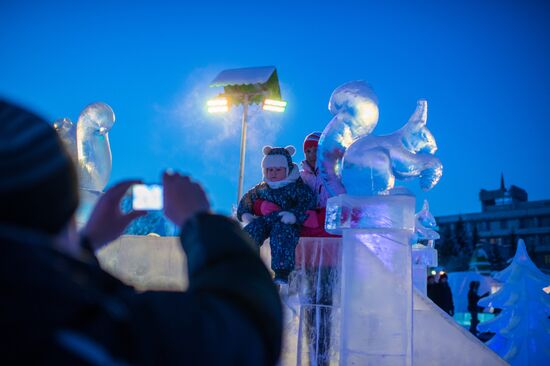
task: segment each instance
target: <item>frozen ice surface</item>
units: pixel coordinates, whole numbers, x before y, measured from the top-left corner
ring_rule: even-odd
[[[420,291],[425,297],[427,293],[427,272],[429,267],[437,267],[438,263],[437,250],[432,247],[417,243],[412,245],[412,270],[413,284],[419,292]]]
[[[343,194],[338,196],[327,199],[327,213],[326,217],[325,228],[329,233],[340,234],[343,229],[374,229],[397,228],[414,231],[415,227],[415,221],[414,210],[403,210],[402,204],[414,204],[415,198],[409,195],[398,195],[384,196],[384,200],[380,200],[377,196],[363,197],[357,197]]]
[[[396,179],[401,180],[407,180],[418,177],[422,189],[429,190],[437,184],[442,175],[442,165],[439,159],[434,156],[437,146],[434,137],[426,127],[427,115],[427,101],[419,99],[416,110],[405,125],[397,131],[385,136],[368,135],[357,138],[347,149],[343,157],[342,182],[348,194],[362,196],[369,195],[388,194],[390,189],[394,187]]]
[[[186,256],[177,237],[135,236],[124,235],[100,250],[97,255],[102,268],[123,281],[141,291],[150,290],[159,290],[182,291],[188,287]]]
[[[511,264],[505,269],[494,276],[498,280],[503,282],[502,286],[497,292],[479,301],[479,305],[502,309],[501,313],[494,318],[477,326],[480,331],[489,331],[497,334],[486,344],[508,362],[512,365],[550,365],[550,359],[550,299],[550,295],[546,294],[542,289],[550,284],[550,277],[542,273],[533,263],[529,257],[524,242],[520,239],[517,246],[517,250]]]
[[[353,81],[342,85],[334,90],[329,100],[329,110],[334,116],[322,133],[318,147],[318,166],[326,188],[330,196],[341,194],[346,191],[341,182],[341,164],[344,153],[356,138],[371,133],[374,129],[378,120],[378,112],[377,97],[369,84],[364,81]]]
[[[416,217],[415,232],[412,239],[412,243],[416,243],[422,241],[428,241],[430,247],[434,247],[434,241],[440,238],[440,234],[436,231],[440,228],[438,228],[436,221],[434,217],[429,210],[429,205],[427,200],[424,200],[423,206],[421,210],[415,215]]]
[[[415,197],[408,195],[373,196],[361,197],[346,195],[340,195],[327,200],[327,228],[336,231],[341,230],[343,235],[342,275],[342,309],[340,358],[344,364],[412,365],[412,265],[410,240],[415,228],[415,217],[414,213]]]
[[[76,125],[68,118],[61,118],[54,121],[53,126],[57,132],[66,148],[68,153],[76,164],[78,160],[77,152]]]
[[[427,101],[419,100],[415,111],[406,124],[396,132],[385,136],[378,136],[371,134],[378,122],[379,113],[376,96],[369,84],[363,81],[353,81],[336,88],[329,101],[329,109],[334,116],[322,133],[318,149],[318,164],[323,181],[330,196],[346,193],[358,196],[388,194],[395,184],[395,180],[406,180],[419,177],[421,189],[428,190],[437,184],[442,175],[442,165],[439,159],[434,156],[437,146],[434,137],[426,127],[427,115]]]
[[[285,315],[283,353],[279,364],[283,366],[305,365],[315,365],[315,361],[320,360],[317,364],[330,366],[341,365],[352,365],[355,355],[351,353],[347,363],[340,362],[339,346],[342,338],[340,334],[341,304],[340,293],[342,264],[341,259],[341,238],[302,238],[297,248],[297,269],[291,277],[290,298],[285,301]],[[141,290],[184,290],[188,286],[185,255],[176,237],[130,236],[123,236],[100,251],[98,257],[102,267],[119,278]],[[413,336],[414,348],[414,365],[444,365],[467,366],[506,365],[505,362],[467,331],[462,328],[428,299],[416,292],[414,296]],[[262,258],[268,266],[270,262],[268,242],[260,250]],[[323,313],[322,309],[327,309],[326,300],[327,295],[332,301],[331,314]],[[307,326],[306,314],[311,310],[310,317],[314,326]],[[330,289],[329,295],[320,286]]]
[[[62,118],[54,121],[53,126],[63,142],[76,167],[79,178],[80,198],[80,204],[77,214],[77,222],[80,227],[84,225],[88,218],[95,203],[110,179],[112,160],[108,134],[115,121],[115,115],[110,106],[101,102],[96,102],[85,107],[80,114],[76,125],[68,118]]]
[[[90,215],[94,208],[96,203],[100,196],[101,196],[102,192],[91,190],[83,189],[79,189],[79,205],[76,212],[76,218],[77,226],[80,228],[84,227],[87,222]]]
[[[115,121],[115,116],[113,111],[109,105],[101,102],[97,102],[89,105],[80,113],[77,124],[77,143],[78,159],[80,178],[80,187],[88,190],[103,191],[110,178],[112,163],[111,151],[109,142],[108,133]]]

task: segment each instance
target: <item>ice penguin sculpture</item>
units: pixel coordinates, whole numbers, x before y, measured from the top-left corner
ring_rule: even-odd
[[[81,189],[101,192],[105,187],[110,177],[112,166],[112,159],[108,133],[114,124],[115,120],[115,116],[113,111],[109,105],[101,102],[96,102],[85,107],[80,114],[76,125],[68,118],[62,118],[54,121],[53,126],[58,133],[67,150],[77,165],[77,169],[79,176],[79,184]]]
[[[331,196],[327,203],[326,230],[343,236],[342,264],[340,364],[412,365],[412,252],[410,243],[415,231],[415,198],[408,190],[395,188],[396,180],[419,178],[422,189],[430,189],[441,179],[443,165],[434,155],[437,148],[434,137],[426,127],[427,102],[419,99],[416,111],[402,128],[387,136],[377,136],[372,133],[378,122],[377,98],[370,86],[364,81],[353,81],[338,87],[331,95],[329,107],[334,116],[321,135],[318,150],[320,173]]]
[[[77,125],[77,140],[78,162],[80,174],[80,188],[94,191],[103,191],[109,180],[112,168],[112,159],[108,133],[114,124],[115,120],[115,116],[113,111],[109,105],[101,102],[89,104],[80,114]]]
[[[112,167],[112,159],[108,133],[114,124],[115,116],[110,106],[101,102],[96,102],[85,107],[80,114],[76,126],[67,118],[57,119],[53,125],[76,164],[79,177],[80,199],[80,205],[77,212],[77,222],[80,226],[85,223],[97,199],[102,193],[110,178]]]

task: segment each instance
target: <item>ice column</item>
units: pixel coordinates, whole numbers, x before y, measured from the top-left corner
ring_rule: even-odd
[[[415,197],[411,195],[353,196],[343,194],[329,199],[327,206],[327,219],[326,228],[335,233],[340,232],[343,236],[341,306],[341,330],[340,365],[412,365],[412,294],[411,249],[410,241],[415,229]]]
[[[427,285],[428,267],[437,267],[438,263],[437,256],[437,250],[431,246],[428,246],[418,243],[412,245],[412,262],[413,266],[412,270],[413,274],[413,284],[423,295],[427,296]]]

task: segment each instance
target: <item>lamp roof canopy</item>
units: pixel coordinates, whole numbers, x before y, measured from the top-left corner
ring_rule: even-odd
[[[210,84],[211,87],[223,87],[225,96],[229,97],[232,105],[241,104],[247,95],[249,103],[261,104],[265,98],[278,100],[282,100],[281,96],[279,83],[276,68],[273,66],[266,66],[264,67],[256,67],[233,69],[224,70],[218,74],[216,78]]]

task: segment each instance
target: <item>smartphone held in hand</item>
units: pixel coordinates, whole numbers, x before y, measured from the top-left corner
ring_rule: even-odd
[[[132,209],[138,211],[146,211],[163,210],[163,189],[162,185],[156,184],[136,184],[131,187],[132,197]]]

